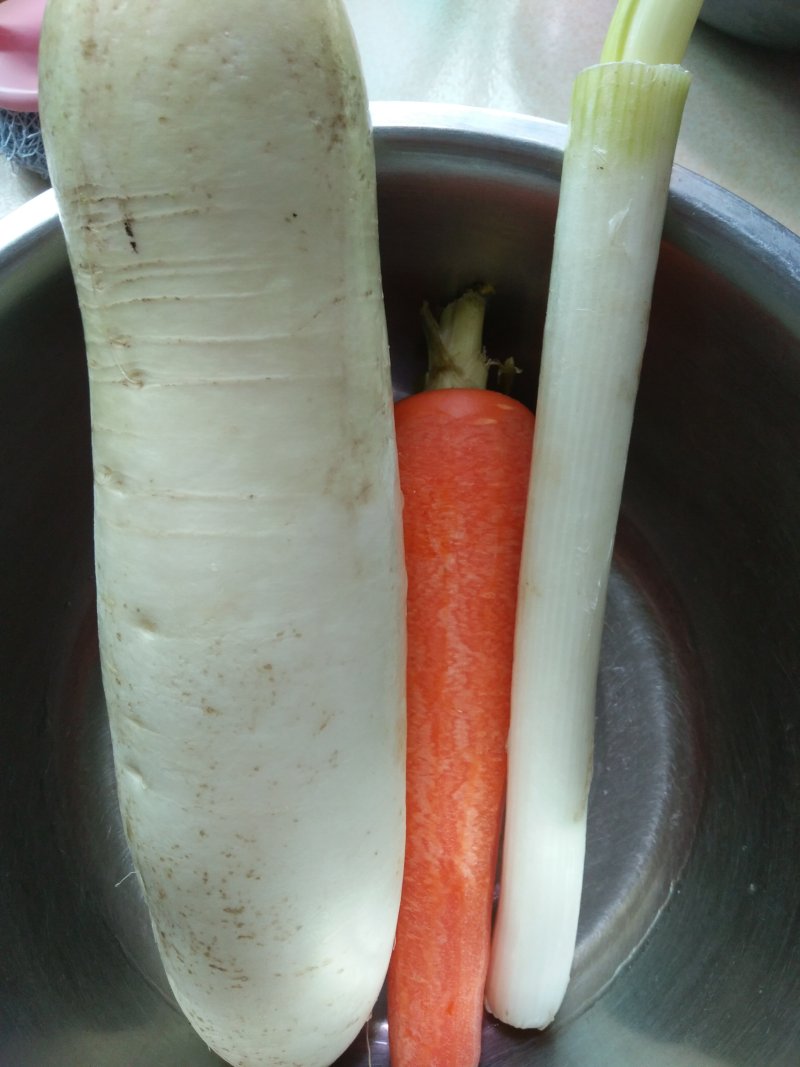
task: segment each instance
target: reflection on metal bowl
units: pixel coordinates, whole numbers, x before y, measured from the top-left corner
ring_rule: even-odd
[[[800,240],[748,205],[698,177],[676,169],[658,275],[605,624],[584,900],[572,986],[557,1022],[546,1034],[514,1032],[486,1017],[483,1062],[494,1067],[668,1067],[795,1067],[800,1060],[800,643]],[[89,430],[81,327],[53,199],[46,194],[0,223],[0,333],[3,575],[0,644],[2,799],[0,806],[0,1063],[21,1067],[202,1067],[218,1063],[175,1010],[164,979],[117,816],[93,620]],[[496,289],[487,320],[487,346],[523,367],[518,395],[534,404],[564,130],[532,119],[464,109],[386,104],[375,107],[384,279],[397,393],[411,390],[424,358],[417,314],[422,300],[443,301],[479,278]],[[341,1067],[386,1067],[389,1061],[383,1007],[379,1004],[367,1031],[340,1061]]]

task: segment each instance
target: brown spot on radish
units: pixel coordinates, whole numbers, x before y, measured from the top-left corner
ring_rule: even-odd
[[[142,388],[145,380],[144,372],[140,368],[135,368],[130,370],[123,370],[123,375],[122,384],[129,388]]]
[[[366,479],[359,488],[355,498],[357,504],[364,504],[368,502],[372,494],[374,486],[371,479]]]
[[[131,821],[129,816],[126,814],[123,821],[123,826],[126,838],[131,843],[134,839],[134,835]]]
[[[217,716],[221,714],[218,709],[210,705],[204,705],[203,709],[203,714],[209,716]]]
[[[138,253],[138,246],[134,236],[133,221],[128,215],[123,218],[123,227],[128,238],[129,244],[134,253]]]

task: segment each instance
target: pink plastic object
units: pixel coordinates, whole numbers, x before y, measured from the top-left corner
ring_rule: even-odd
[[[24,112],[38,112],[38,55],[40,28],[46,0],[1,0],[0,5],[0,108]]]

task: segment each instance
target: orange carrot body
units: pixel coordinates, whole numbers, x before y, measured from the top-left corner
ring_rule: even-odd
[[[388,977],[389,1037],[392,1067],[474,1067],[479,1063],[483,1008],[500,818],[504,795],[514,627],[518,577],[534,420],[526,407],[501,394],[479,389],[443,389],[420,393],[398,403],[395,408],[408,580],[408,675],[407,842],[404,880],[396,942]]]

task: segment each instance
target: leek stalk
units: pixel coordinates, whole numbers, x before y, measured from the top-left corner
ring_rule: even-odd
[[[583,70],[576,79],[563,169],[539,385],[531,483],[520,577],[509,742],[508,789],[500,893],[487,986],[487,1007],[499,1019],[516,1027],[543,1028],[553,1020],[566,992],[574,954],[583,877],[588,792],[591,778],[596,682],[607,585],[672,164],[690,77],[679,65],[700,7],[701,0],[621,0],[609,31],[601,63]]]

